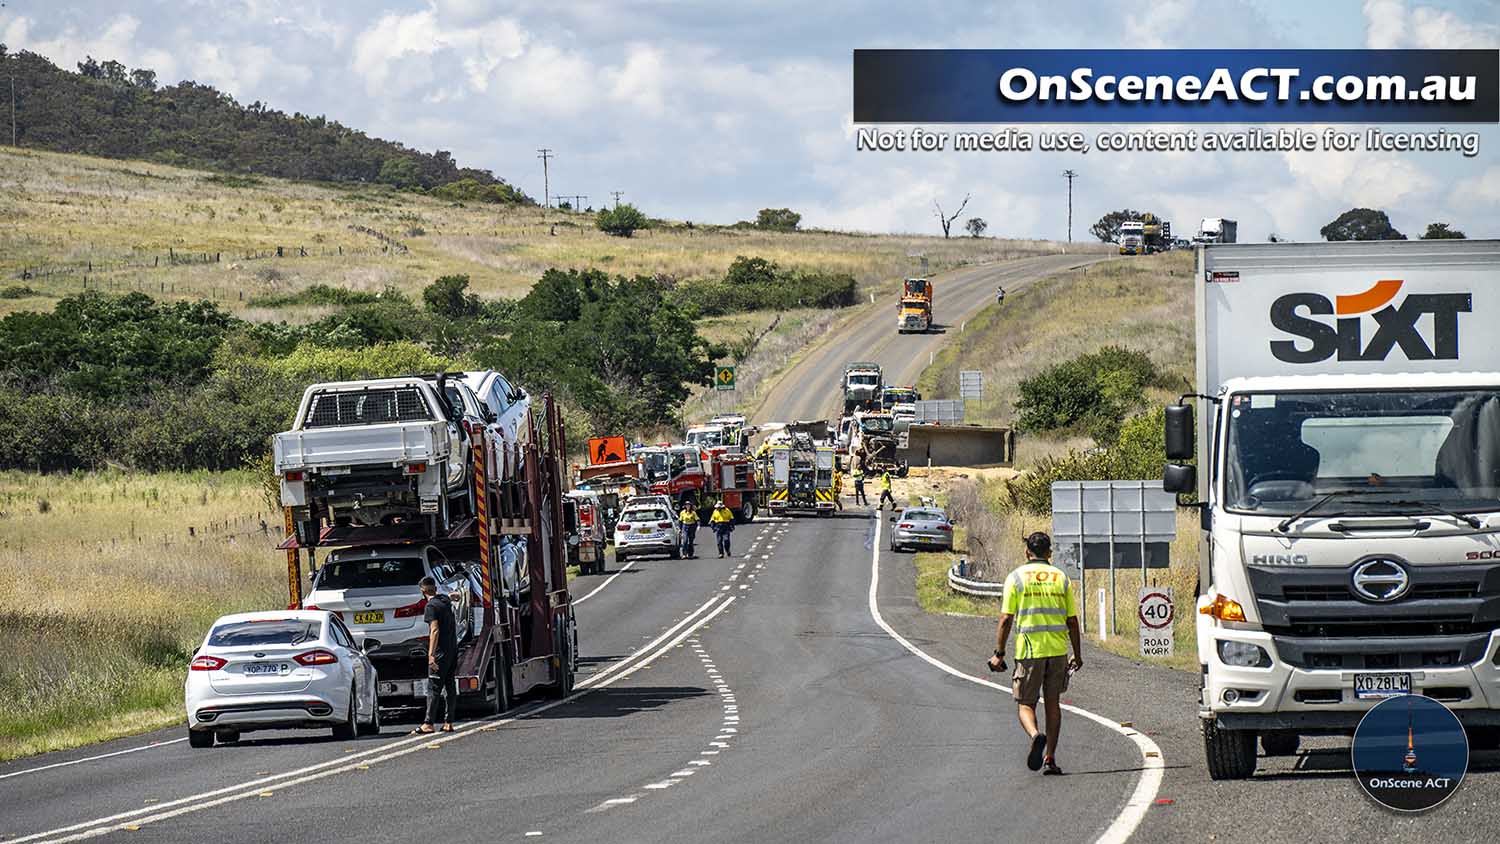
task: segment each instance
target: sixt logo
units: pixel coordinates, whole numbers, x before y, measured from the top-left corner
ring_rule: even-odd
[[[1397,346],[1408,360],[1458,359],[1458,314],[1471,312],[1471,295],[1467,293],[1427,294],[1408,293],[1397,307],[1393,302],[1404,283],[1400,280],[1380,280],[1367,290],[1357,294],[1336,296],[1334,303],[1317,293],[1287,293],[1274,301],[1269,312],[1272,325],[1303,340],[1271,340],[1270,351],[1278,359],[1288,363],[1317,363],[1333,357],[1340,361],[1383,361]],[[1417,327],[1419,319],[1426,315],[1433,316],[1430,342]],[[1376,328],[1366,345],[1363,334],[1366,315],[1373,319]],[[1310,317],[1337,315],[1332,324]],[[1298,348],[1301,341],[1310,341],[1310,348]]]

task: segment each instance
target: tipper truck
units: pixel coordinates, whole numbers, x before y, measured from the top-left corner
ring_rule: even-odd
[[[1215,780],[1249,777],[1257,764],[1257,738],[1268,756],[1294,753],[1305,734],[1349,734],[1375,702],[1393,695],[1421,694],[1452,707],[1477,749],[1500,747],[1500,344],[1491,328],[1500,315],[1500,241],[1445,240],[1298,244],[1206,245],[1199,253],[1196,275],[1197,393],[1166,409],[1164,489],[1196,495],[1202,526],[1195,619],[1201,682],[1199,709],[1208,770]]]
[[[844,411],[846,415],[858,410],[871,410],[879,408],[883,385],[883,370],[877,362],[856,362],[846,364],[842,386],[844,398]]]
[[[933,286],[930,280],[923,278],[909,278],[904,280],[902,292],[898,306],[898,316],[897,323],[898,333],[925,333],[931,328],[933,315]]]

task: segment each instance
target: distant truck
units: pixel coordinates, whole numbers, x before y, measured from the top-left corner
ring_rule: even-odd
[[[846,365],[843,378],[844,412],[845,416],[857,410],[875,409],[879,406],[883,385],[883,370],[877,362],[851,362]]]
[[[925,333],[931,328],[933,316],[933,285],[930,280],[923,278],[909,278],[904,280],[902,293],[898,306],[898,316],[897,323],[898,333]]]
[[[1194,239],[1194,243],[1237,243],[1237,221],[1223,218],[1203,218],[1200,224],[1199,234]]]
[[[1197,321],[1195,407],[1180,401],[1166,409],[1164,489],[1196,496],[1202,527],[1194,619],[1201,684],[1198,708],[1209,774],[1215,779],[1249,778],[1257,766],[1257,739],[1267,756],[1294,754],[1303,735],[1349,734],[1379,699],[1406,694],[1426,695],[1452,708],[1477,749],[1500,748],[1500,478],[1500,346],[1491,329],[1500,314],[1500,241],[1437,240],[1294,244],[1207,245],[1199,250],[1195,275]]]
[[[1144,223],[1139,220],[1129,220],[1121,223],[1118,241],[1119,254],[1126,255],[1133,255],[1144,254],[1145,249],[1144,230]]]

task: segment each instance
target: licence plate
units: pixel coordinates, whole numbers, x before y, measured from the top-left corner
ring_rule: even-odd
[[[639,528],[636,532],[640,535],[648,535],[654,532],[648,528]]]
[[[353,617],[354,623],[359,624],[379,624],[384,622],[385,618],[383,611],[364,611],[362,612],[354,612]]]
[[[285,663],[249,663],[244,666],[244,674],[247,676],[273,676],[280,675],[285,667]]]
[[[1410,673],[1387,673],[1377,674],[1355,673],[1354,678],[1354,690],[1357,699],[1367,699],[1392,697],[1411,693],[1412,685]]]

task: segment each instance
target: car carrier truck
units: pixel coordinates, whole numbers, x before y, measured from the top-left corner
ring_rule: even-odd
[[[567,581],[565,441],[561,417],[549,394],[540,415],[528,409],[524,445],[516,445],[514,455],[502,455],[503,441],[471,429],[465,456],[474,513],[447,526],[424,519],[373,524],[342,520],[324,524],[314,538],[304,533],[317,525],[295,525],[293,506],[284,507],[287,538],[279,547],[286,551],[290,607],[303,609],[302,564],[315,568],[318,549],[382,549],[379,554],[404,544],[436,554],[464,569],[479,594],[461,596],[473,600],[478,612],[464,614],[470,627],[460,646],[456,675],[461,704],[471,710],[495,714],[508,708],[515,696],[539,689],[563,698],[572,692],[577,662],[576,626]],[[381,708],[419,707],[425,699],[427,669],[425,648],[402,642],[372,646],[371,658],[380,672],[377,692]],[[508,473],[499,471],[510,456],[516,460]],[[484,423],[475,419],[466,424],[479,429]]]
[[[1166,409],[1164,488],[1197,496],[1202,526],[1195,619],[1201,680],[1199,711],[1209,773],[1216,779],[1246,778],[1255,771],[1257,738],[1268,755],[1292,754],[1305,734],[1349,734],[1375,702],[1390,695],[1421,694],[1452,707],[1478,749],[1500,744],[1500,339],[1492,329],[1500,314],[1500,241],[1446,240],[1294,244],[1206,245],[1199,253],[1196,276],[1197,393]]]

